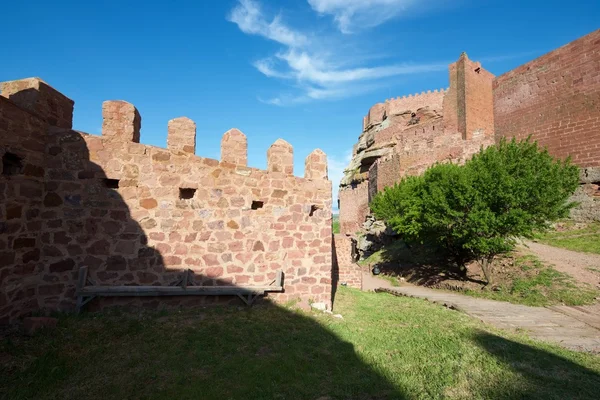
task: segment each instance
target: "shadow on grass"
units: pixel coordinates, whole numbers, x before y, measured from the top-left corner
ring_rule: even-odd
[[[325,315],[318,315],[319,322],[298,312],[274,305],[264,304],[252,308],[212,307],[203,310],[172,312],[145,312],[136,314],[87,314],[80,317],[64,317],[55,331],[43,333],[32,338],[14,337],[3,340],[0,349],[0,398],[15,399],[104,399],[108,398],[147,399],[400,399],[407,398],[378,371],[364,363],[356,354],[353,345],[340,339],[326,328],[326,324],[345,323]]]
[[[494,356],[498,362],[509,367],[517,375],[516,379],[507,380],[500,376],[490,377],[490,388],[486,390],[487,394],[484,398],[495,399],[595,399],[599,398],[600,382],[600,376],[595,372],[561,356],[520,343],[486,332],[479,332],[473,339],[474,343]]]
[[[372,263],[378,265],[382,273],[393,276],[402,276],[409,282],[417,285],[428,286],[433,286],[449,280],[462,281],[485,285],[484,281],[474,279],[468,276],[455,265],[449,256],[429,245],[414,244],[408,245],[402,241],[398,240],[384,247],[378,251],[375,257],[370,257],[375,261]]]

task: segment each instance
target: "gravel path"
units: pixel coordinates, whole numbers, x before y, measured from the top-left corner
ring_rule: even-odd
[[[555,247],[535,242],[527,241],[524,246],[519,246],[525,251],[535,255],[543,262],[548,264],[552,264],[556,270],[571,275],[578,281],[600,287],[600,255],[589,253],[583,253]]]

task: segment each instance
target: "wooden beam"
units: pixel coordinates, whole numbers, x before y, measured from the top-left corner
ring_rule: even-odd
[[[78,280],[76,286],[77,297],[76,308],[76,313],[79,314],[84,304],[83,296],[81,293],[85,286],[87,280],[88,268],[87,266],[84,266],[79,269]]]
[[[266,292],[276,292],[283,291],[283,287],[279,286],[257,286],[247,287],[225,286],[189,286],[185,288],[178,286],[89,286],[83,288],[77,292],[78,295],[87,296],[174,296],[197,295],[234,295],[263,294]]]
[[[279,287],[283,287],[283,271],[279,270],[276,275],[275,286]]]
[[[191,272],[190,269],[186,269],[184,272],[182,286],[183,289],[187,289],[185,288],[187,287],[190,273]]]

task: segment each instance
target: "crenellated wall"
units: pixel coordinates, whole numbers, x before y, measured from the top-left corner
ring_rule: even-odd
[[[373,106],[363,120],[363,132],[377,124],[380,124],[386,118],[404,113],[408,111],[415,111],[426,107],[437,110],[442,110],[444,96],[446,89],[436,90],[432,91],[422,92],[419,94],[413,94],[406,96],[388,99],[383,103],[379,103]]]
[[[123,101],[108,101],[103,104],[103,131],[100,137],[70,130],[70,122],[53,116],[72,114],[73,102],[38,79],[2,83],[3,92],[0,98],[0,156],[3,160],[0,182],[1,216],[0,233],[0,322],[9,322],[38,310],[72,310],[74,305],[75,280],[80,266],[89,266],[89,277],[98,285],[165,285],[176,281],[184,269],[192,269],[196,283],[206,285],[266,285],[273,280],[277,271],[284,270],[285,292],[268,294],[276,301],[299,300],[330,303],[332,290],[331,182],[327,178],[326,154],[317,149],[306,158],[304,179],[293,176],[293,148],[287,142],[278,139],[268,150],[267,171],[247,167],[247,140],[242,132],[234,128],[223,135],[221,161],[195,156],[196,127],[194,122],[184,117],[168,121],[167,149],[140,144],[141,117],[133,105]],[[168,304],[200,304],[220,300],[214,297],[196,297],[169,299],[149,298],[126,300],[130,304],[158,307]],[[89,305],[93,308],[125,303],[116,299],[96,299]],[[23,168],[12,168],[10,160],[16,157]],[[29,91],[26,97],[20,94],[19,87]]]

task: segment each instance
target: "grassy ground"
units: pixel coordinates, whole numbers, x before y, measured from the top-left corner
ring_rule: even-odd
[[[600,382],[600,357],[567,351],[551,345],[531,341],[521,335],[502,333],[464,315],[418,299],[400,298],[385,294],[364,293],[342,287],[336,297],[336,311],[344,316],[343,320],[324,314],[309,314],[267,305],[250,309],[220,308],[158,314],[122,315],[89,315],[61,318],[58,329],[29,338],[14,336],[0,342],[0,398],[11,399],[349,399],[526,399],[597,399]]]
[[[558,304],[573,305],[582,305],[594,303],[594,299],[600,296],[600,292],[592,287],[577,283],[572,277],[542,263],[533,256],[524,256],[514,253],[498,258],[494,267],[494,285],[483,290],[484,278],[480,268],[476,263],[470,265],[467,279],[456,274],[448,273],[446,260],[433,257],[430,250],[414,246],[409,250],[402,242],[397,241],[374,253],[359,263],[363,266],[380,265],[384,272],[380,277],[389,281],[395,286],[400,286],[399,276],[403,277],[410,283],[444,289],[451,288],[467,295],[533,306],[546,306]]]
[[[593,223],[585,227],[577,229],[572,229],[568,226],[563,230],[550,231],[550,232],[538,236],[538,240],[543,243],[558,247],[581,252],[587,252],[600,254],[600,223]]]
[[[334,234],[340,233],[340,227],[339,216],[338,214],[334,214],[333,216],[332,229]]]
[[[504,273],[503,281],[492,290],[468,290],[464,293],[473,296],[533,306],[546,306],[558,304],[572,305],[572,306],[589,304],[593,303],[595,298],[599,296],[599,292],[591,287],[586,287],[576,283],[574,279],[568,275],[560,272],[549,266],[543,264],[534,256],[516,256],[510,271]]]

